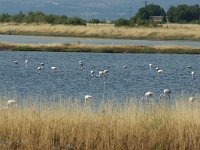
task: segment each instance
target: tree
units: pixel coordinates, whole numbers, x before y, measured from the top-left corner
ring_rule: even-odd
[[[186,23],[194,21],[192,20],[197,20],[199,19],[200,11],[199,5],[187,6],[189,5],[178,5],[177,7],[171,6],[168,10],[167,14],[169,22],[176,23]]]
[[[10,15],[8,14],[3,13],[3,14],[0,15],[0,22],[8,22],[12,21],[12,19]]]
[[[166,14],[164,9],[158,5],[157,5],[152,4],[148,5],[144,7],[140,8],[134,17],[130,19],[130,25],[133,26],[134,24],[141,25],[147,25],[152,23],[151,19],[150,21],[151,16],[162,16],[166,17]],[[166,22],[166,19],[161,20],[164,22]]]
[[[128,26],[129,25],[129,21],[128,20],[123,18],[120,18],[114,21],[115,26]]]
[[[15,22],[19,23],[23,22],[25,18],[25,13],[24,15],[22,11],[20,11],[20,12],[12,17],[13,22]]]

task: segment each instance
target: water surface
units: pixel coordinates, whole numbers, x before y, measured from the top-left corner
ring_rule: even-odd
[[[200,47],[200,42],[196,41],[197,42],[191,41],[160,41],[142,40],[136,40],[118,39],[110,39],[92,38],[87,38],[69,37],[60,37],[42,36],[32,36],[14,35],[0,35],[0,42],[4,42],[21,43],[41,44],[58,43],[79,43],[88,44],[107,45],[134,45],[153,46],[159,46],[163,45],[174,46],[185,46]]]
[[[83,99],[84,95],[90,94],[94,97],[94,101],[98,102],[103,99],[113,99],[123,103],[126,98],[130,98],[134,97],[140,99],[146,91],[151,91],[155,93],[156,100],[165,88],[171,89],[173,98],[179,95],[186,94],[189,96],[193,96],[200,92],[200,55],[156,54],[115,54],[93,53],[68,53],[46,52],[10,52],[0,51],[0,88],[1,94],[5,95],[9,98],[13,97],[19,100],[29,96],[36,98],[41,98],[45,97],[49,100],[65,97],[65,98],[69,97]],[[110,71],[107,77],[100,78],[95,76],[99,73],[98,72],[105,69]],[[156,72],[155,67],[160,67],[164,73],[159,77]],[[41,62],[45,64],[43,70],[39,71],[37,69]],[[84,64],[83,70],[80,69],[79,63],[80,59]],[[57,70],[52,72],[49,68],[56,65]],[[195,70],[195,78],[191,79],[191,71]],[[149,63],[152,63],[154,68],[149,71]],[[96,74],[92,77],[90,73],[92,69]],[[188,65],[192,66],[192,70],[187,68]],[[25,64],[26,58],[29,62],[26,66]],[[18,60],[18,64],[13,63],[14,60]],[[124,69],[123,65],[127,65],[127,69]]]

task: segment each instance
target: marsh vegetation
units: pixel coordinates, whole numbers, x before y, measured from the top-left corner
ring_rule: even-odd
[[[78,101],[66,104],[61,103],[51,105],[43,103],[42,105],[36,104],[27,104],[14,109],[0,110],[0,149],[25,149],[29,150],[42,149],[98,149],[105,149],[109,150],[113,149],[117,150],[122,149],[171,149],[191,149],[195,150],[200,148],[200,137],[199,102],[194,102],[190,103],[184,100],[177,100],[173,106],[168,105],[167,102],[139,104],[133,98],[131,102],[127,102],[123,104],[117,104],[113,102],[102,103],[97,109],[82,106]]]

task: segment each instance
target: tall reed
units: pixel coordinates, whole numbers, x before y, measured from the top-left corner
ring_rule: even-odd
[[[153,149],[200,149],[200,121],[199,116],[200,110],[200,106],[198,102],[194,103],[190,103],[179,101],[175,104],[171,106],[163,102],[158,104],[150,103],[145,104],[129,103],[122,104],[106,103],[103,104],[96,109],[81,105],[76,101],[71,104],[65,105],[46,105],[42,109],[38,109],[37,104],[21,108],[11,109],[0,109],[0,149],[24,149],[28,150],[47,149],[66,149],[70,150],[77,149],[88,149],[107,150],[136,149],[140,150]]]
[[[85,26],[74,26],[64,25],[34,24],[9,24],[3,23],[5,24],[0,24],[0,33],[5,34],[18,34],[39,35],[45,35],[66,36],[88,37],[114,38],[139,39],[147,39],[168,40],[200,40],[200,25],[177,24],[166,24],[159,27],[126,27],[102,26],[97,26],[93,25]]]

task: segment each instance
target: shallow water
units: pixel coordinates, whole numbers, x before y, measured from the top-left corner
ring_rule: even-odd
[[[69,37],[61,37],[43,36],[32,36],[14,35],[1,35],[0,33],[0,42],[4,42],[21,43],[41,44],[58,43],[79,43],[88,44],[107,45],[134,45],[153,46],[160,46],[164,45],[173,46],[185,46],[200,47],[200,42],[196,41],[160,41],[142,40],[136,40],[118,39],[110,39],[92,38],[87,38]]]
[[[124,102],[126,98],[130,98],[134,97],[140,99],[146,91],[151,91],[155,93],[155,98],[158,98],[159,96],[165,88],[169,88],[172,92],[172,97],[179,95],[185,94],[191,97],[200,92],[200,57],[199,55],[157,54],[127,54],[81,53],[68,53],[46,52],[10,52],[0,51],[0,87],[1,95],[5,95],[10,98],[22,99],[28,97],[37,98],[46,98],[50,100],[69,97],[83,100],[84,95],[89,94],[93,96],[95,101],[98,102],[103,99],[109,100],[111,99],[120,102]],[[109,75],[106,77],[96,77],[99,71],[104,69],[109,70]],[[159,78],[154,67],[160,67],[164,73]],[[191,79],[191,70],[186,67],[190,65],[195,72],[195,78]],[[45,64],[43,70],[39,71],[37,69],[41,62]],[[79,63],[80,59],[84,64],[83,70],[80,69]],[[49,70],[51,66],[56,66],[57,70],[53,71]],[[152,63],[154,68],[149,71],[149,63]],[[94,77],[91,76],[90,72],[92,69],[95,73]],[[18,60],[18,64],[13,63],[14,60]],[[25,65],[26,58],[29,62]],[[122,67],[126,65],[126,70]]]

